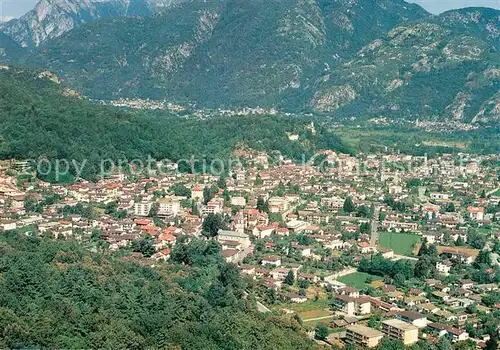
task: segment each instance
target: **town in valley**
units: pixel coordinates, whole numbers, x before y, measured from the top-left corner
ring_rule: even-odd
[[[301,163],[244,147],[233,152],[240,165],[222,174],[202,173],[182,173],[174,167],[137,172],[111,171],[95,183],[79,179],[69,184],[51,183],[38,179],[27,162],[11,160],[2,161],[0,182],[1,230],[56,240],[77,240],[93,251],[108,250],[148,266],[168,264],[175,250],[195,239],[217,241],[226,262],[237,265],[241,275],[250,283],[246,294],[255,298],[258,310],[263,313],[275,313],[298,320],[308,331],[309,337],[320,344],[352,349],[378,347],[386,338],[408,347],[418,342],[460,345],[465,349],[486,348],[492,332],[497,332],[498,320],[493,316],[500,308],[500,159],[499,155],[441,154],[433,157],[407,155],[391,150],[353,156],[328,150],[318,152],[311,161]]]

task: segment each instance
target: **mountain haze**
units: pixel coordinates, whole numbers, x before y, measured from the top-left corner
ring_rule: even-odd
[[[44,0],[38,4],[65,1],[79,3],[79,17],[89,8],[100,9],[92,21],[79,21],[72,30],[65,29],[32,43],[31,53],[18,62],[32,66],[53,71],[72,87],[94,99],[150,98],[208,107],[232,107],[251,106],[276,107],[287,110],[312,110],[318,113],[352,116],[384,116],[414,118],[450,118],[458,122],[493,122],[499,118],[500,11],[483,8],[472,8],[450,11],[438,16],[431,15],[417,5],[400,0],[252,0],[158,1],[146,0],[106,0],[91,3],[87,0]],[[60,21],[46,17],[45,27],[61,28]]]

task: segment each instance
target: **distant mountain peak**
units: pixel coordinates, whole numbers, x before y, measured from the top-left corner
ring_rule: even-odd
[[[474,8],[450,11],[438,16],[431,15],[420,6],[400,0],[68,0],[43,0],[44,8],[37,7],[23,20],[31,25],[38,23],[54,38],[67,19],[76,28],[57,38],[41,40],[44,44],[28,53],[20,61],[58,74],[64,83],[95,99],[110,100],[124,98],[156,99],[207,107],[275,107],[292,111],[305,109],[336,116],[379,116],[424,119],[447,119],[459,122],[490,122],[498,120],[500,79],[498,27],[499,11],[481,8]],[[15,52],[15,45],[4,39],[5,47]],[[133,15],[152,12],[156,15],[150,17]]]
[[[134,16],[138,15],[147,16],[154,14],[159,9],[166,8],[183,0],[40,0],[33,9],[21,17],[0,25],[0,30],[24,47],[30,48],[36,47],[49,40],[58,37],[76,27],[82,24],[91,22],[98,20],[124,16]]]

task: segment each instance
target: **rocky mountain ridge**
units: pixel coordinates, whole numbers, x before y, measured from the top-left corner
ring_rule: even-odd
[[[471,8],[466,10],[448,12],[441,16],[395,27],[383,37],[372,42],[360,50],[354,58],[345,61],[336,69],[326,74],[319,80],[314,97],[310,102],[310,106],[320,112],[338,112],[346,114],[357,114],[405,116],[415,118],[434,118],[438,117],[461,121],[492,121],[499,120],[498,92],[500,88],[500,56],[497,48],[500,36],[498,11]]]
[[[53,71],[72,87],[95,99],[149,98],[205,107],[274,107],[295,112],[305,110],[330,115],[374,117],[383,116],[410,118],[439,119],[447,118],[462,122],[490,123],[499,120],[500,11],[482,8],[473,8],[451,11],[434,17],[420,7],[401,0],[214,0],[194,1],[148,0],[147,8],[157,9],[144,15],[128,17],[133,0],[101,0],[103,3],[120,2],[126,14],[84,24],[45,42],[23,58],[19,63]],[[78,0],[43,0],[43,2]]]
[[[32,48],[38,46],[51,39],[58,37],[67,32],[83,24],[92,22],[97,20],[101,20],[124,16],[149,16],[176,3],[176,0],[41,0],[33,9],[18,19],[14,19],[6,23],[0,24],[0,30],[24,47]]]
[[[83,26],[47,43],[29,57],[28,62],[49,68],[83,89],[86,94],[96,93],[103,98],[129,97],[156,98],[171,97],[176,100],[197,101],[213,105],[300,105],[305,103],[302,92],[313,83],[319,72],[338,63],[398,24],[429,17],[428,13],[418,6],[409,4],[401,0],[361,0],[357,1],[339,0],[253,0],[207,0],[203,1],[186,1],[153,18],[116,18]]]

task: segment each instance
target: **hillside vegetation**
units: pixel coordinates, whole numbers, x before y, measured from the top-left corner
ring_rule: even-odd
[[[152,18],[117,18],[92,23],[77,28],[45,44],[27,59],[27,63],[50,69],[63,77],[74,86],[82,89],[85,94],[97,98],[112,99],[118,97],[141,97],[164,98],[195,102],[206,106],[265,105],[278,105],[290,108],[304,106],[312,94],[310,89],[319,73],[331,66],[336,66],[343,57],[348,57],[398,24],[427,17],[428,13],[420,7],[400,0],[322,1],[298,0],[271,1],[221,0],[186,1]]]
[[[498,17],[498,11],[477,9],[469,9],[450,13],[445,13],[442,18],[434,18],[396,27],[383,37],[374,41],[360,50],[356,57],[345,62],[336,69],[324,75],[310,104],[315,109],[322,112],[330,112],[337,111],[341,114],[352,115],[380,115],[396,117],[401,116],[420,118],[442,119],[466,122],[491,122],[498,121],[500,117],[499,101],[500,79],[500,54],[498,50],[499,34],[491,27],[499,24],[493,21]],[[478,20],[466,23],[471,15]],[[491,33],[486,32],[486,28],[491,28]]]
[[[161,348],[172,349],[199,349],[202,343],[204,349],[313,349],[314,343],[306,339],[304,332],[296,321],[258,314],[251,294],[245,301],[242,297],[246,284],[235,266],[226,264],[220,255],[220,246],[214,241],[194,241],[183,249],[181,244],[173,250],[171,264],[157,263],[155,268],[148,267],[152,262],[106,253],[92,253],[76,242],[55,240],[45,237],[26,236],[15,232],[8,232],[0,237],[0,347],[4,348],[135,349]]]
[[[80,26],[55,39],[48,41],[23,59],[22,63],[51,70],[62,77],[67,83],[91,97],[99,99],[116,99],[120,97],[164,99],[203,107],[238,106],[272,106],[291,111],[307,110],[334,116],[383,116],[399,118],[451,120],[465,123],[494,124],[500,117],[499,11],[485,8],[469,8],[432,16],[417,5],[398,0],[323,1],[295,0],[272,1],[208,0],[182,2],[153,17],[117,17]]]
[[[205,159],[209,162],[217,158],[227,162],[233,150],[238,146],[244,146],[268,152],[279,151],[285,156],[301,160],[303,153],[308,159],[317,149],[332,149],[344,152],[351,152],[338,138],[319,124],[314,135],[309,128],[311,121],[301,118],[270,116],[253,117],[249,116],[203,120],[196,118],[185,119],[165,112],[154,114],[138,113],[92,104],[79,97],[76,92],[63,87],[56,76],[48,72],[11,68],[0,72],[0,114],[1,158],[36,159],[43,157],[50,159],[74,159],[80,163],[86,160],[83,177],[92,178],[99,173],[101,160],[110,159],[115,161],[139,159],[144,160],[149,156],[157,160],[166,159],[174,162],[192,157],[198,160]],[[288,133],[299,134],[299,141],[289,140]]]

